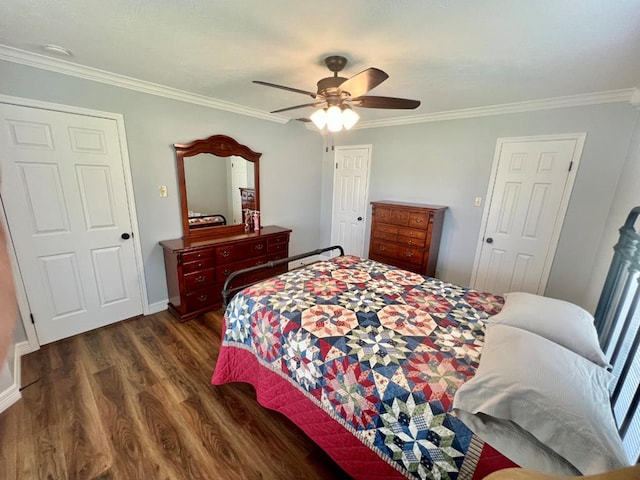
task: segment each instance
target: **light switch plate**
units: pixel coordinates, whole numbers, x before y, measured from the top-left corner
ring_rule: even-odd
[[[159,193],[161,198],[166,198],[168,194],[167,188],[168,187],[164,185],[160,185],[159,188]]]
[[[476,198],[475,196],[474,205],[476,207],[480,207],[482,203],[482,198],[481,196],[477,196]]]

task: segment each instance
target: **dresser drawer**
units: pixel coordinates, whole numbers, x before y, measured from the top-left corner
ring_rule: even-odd
[[[227,245],[229,246],[217,247],[215,250],[215,257],[218,265],[231,262],[236,259],[235,251],[236,253],[236,246],[232,245]]]
[[[270,248],[276,245],[288,245],[288,235],[276,235],[278,236],[271,237],[267,239],[267,244],[269,248]]]
[[[427,237],[427,230],[422,230],[406,228],[399,228],[397,233],[401,236],[417,239],[425,240]]]
[[[199,261],[184,263],[182,267],[182,273],[186,274],[198,271],[204,269],[211,268],[215,266],[215,258],[209,257],[210,258],[205,258]]]
[[[228,277],[232,272],[247,268],[263,264],[267,262],[266,256],[258,257],[244,261],[224,265],[216,267],[216,281],[219,283],[224,283]],[[235,281],[234,284],[238,284]]]
[[[395,258],[402,261],[420,265],[422,263],[424,254],[423,250],[417,248],[405,247],[399,246],[396,252]]]
[[[375,207],[373,214],[374,218],[378,221],[383,222],[387,222],[387,223],[391,221],[391,209],[389,208],[379,207]]]
[[[398,234],[399,229],[398,227],[386,224],[377,224],[376,229],[376,231],[394,235]]]
[[[412,237],[402,236],[401,235],[397,237],[397,239],[398,243],[419,248],[423,248],[425,245],[425,238]]]
[[[235,249],[235,260],[241,260],[257,256],[261,256],[266,255],[267,248],[267,244],[266,239],[261,239],[259,240],[236,245]]]
[[[269,255],[273,253],[284,252],[288,251],[288,244],[286,243],[282,243],[278,244],[268,244],[268,246],[267,251]]]
[[[396,244],[392,243],[374,240],[372,244],[372,253],[385,256],[392,257],[396,257],[397,253],[398,246]]]
[[[186,294],[185,297],[186,311],[190,311],[189,312],[211,307],[221,301],[221,291],[219,292],[215,287],[210,287]]]
[[[189,292],[190,291],[199,289],[209,285],[213,284],[215,280],[215,268],[209,268],[203,270],[197,271],[193,273],[187,274],[183,276],[184,284],[185,291]]]
[[[211,259],[215,257],[213,249],[206,249],[190,252],[186,252],[181,254],[181,260],[183,264],[200,260]]]
[[[409,226],[416,228],[426,229],[431,218],[431,217],[428,213],[420,212],[409,212]]]
[[[392,241],[393,242],[397,241],[398,237],[398,235],[393,233],[389,233],[378,230],[374,232],[374,238],[380,240]]]
[[[399,210],[393,209],[391,213],[391,223],[395,225],[405,226],[409,226],[409,212],[405,210]]]

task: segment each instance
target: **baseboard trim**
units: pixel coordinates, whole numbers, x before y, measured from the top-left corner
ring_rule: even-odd
[[[157,313],[168,309],[168,299],[166,299],[161,301],[153,303],[154,304],[149,304],[148,308],[149,310],[149,315]]]
[[[4,411],[21,399],[21,394],[19,388],[14,379],[14,383],[9,387],[0,393],[0,413]]]
[[[14,383],[18,385],[19,389],[21,386],[21,357],[27,354],[39,349],[39,347],[34,348],[28,341],[24,341],[16,344],[14,354],[14,370],[13,374],[14,378]]]

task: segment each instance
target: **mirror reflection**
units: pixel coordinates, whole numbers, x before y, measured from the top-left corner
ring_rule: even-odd
[[[254,163],[234,155],[224,158],[205,153],[201,153],[184,159],[185,185],[189,225],[189,229],[227,225],[237,225],[245,222],[244,212],[247,208],[255,210],[255,180]]]

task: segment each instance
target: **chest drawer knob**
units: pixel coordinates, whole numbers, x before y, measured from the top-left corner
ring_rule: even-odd
[[[415,255],[411,252],[406,252],[406,256],[407,258],[411,258]]]
[[[197,282],[201,283],[205,281],[206,277],[203,275],[201,275],[195,278],[196,282]]]
[[[386,249],[386,248],[383,244],[381,247],[380,245],[380,250],[383,251],[387,250]]]
[[[198,298],[199,301],[203,302],[207,300],[208,296],[209,295],[200,295]]]
[[[262,250],[264,246],[263,244],[257,244],[256,246],[255,244],[255,249],[258,250]]]
[[[225,277],[226,276],[227,276],[231,274],[232,270],[230,269],[225,269],[223,273]]]
[[[229,250],[225,250],[221,253],[222,257],[226,257],[225,258],[230,256],[230,252]]]

